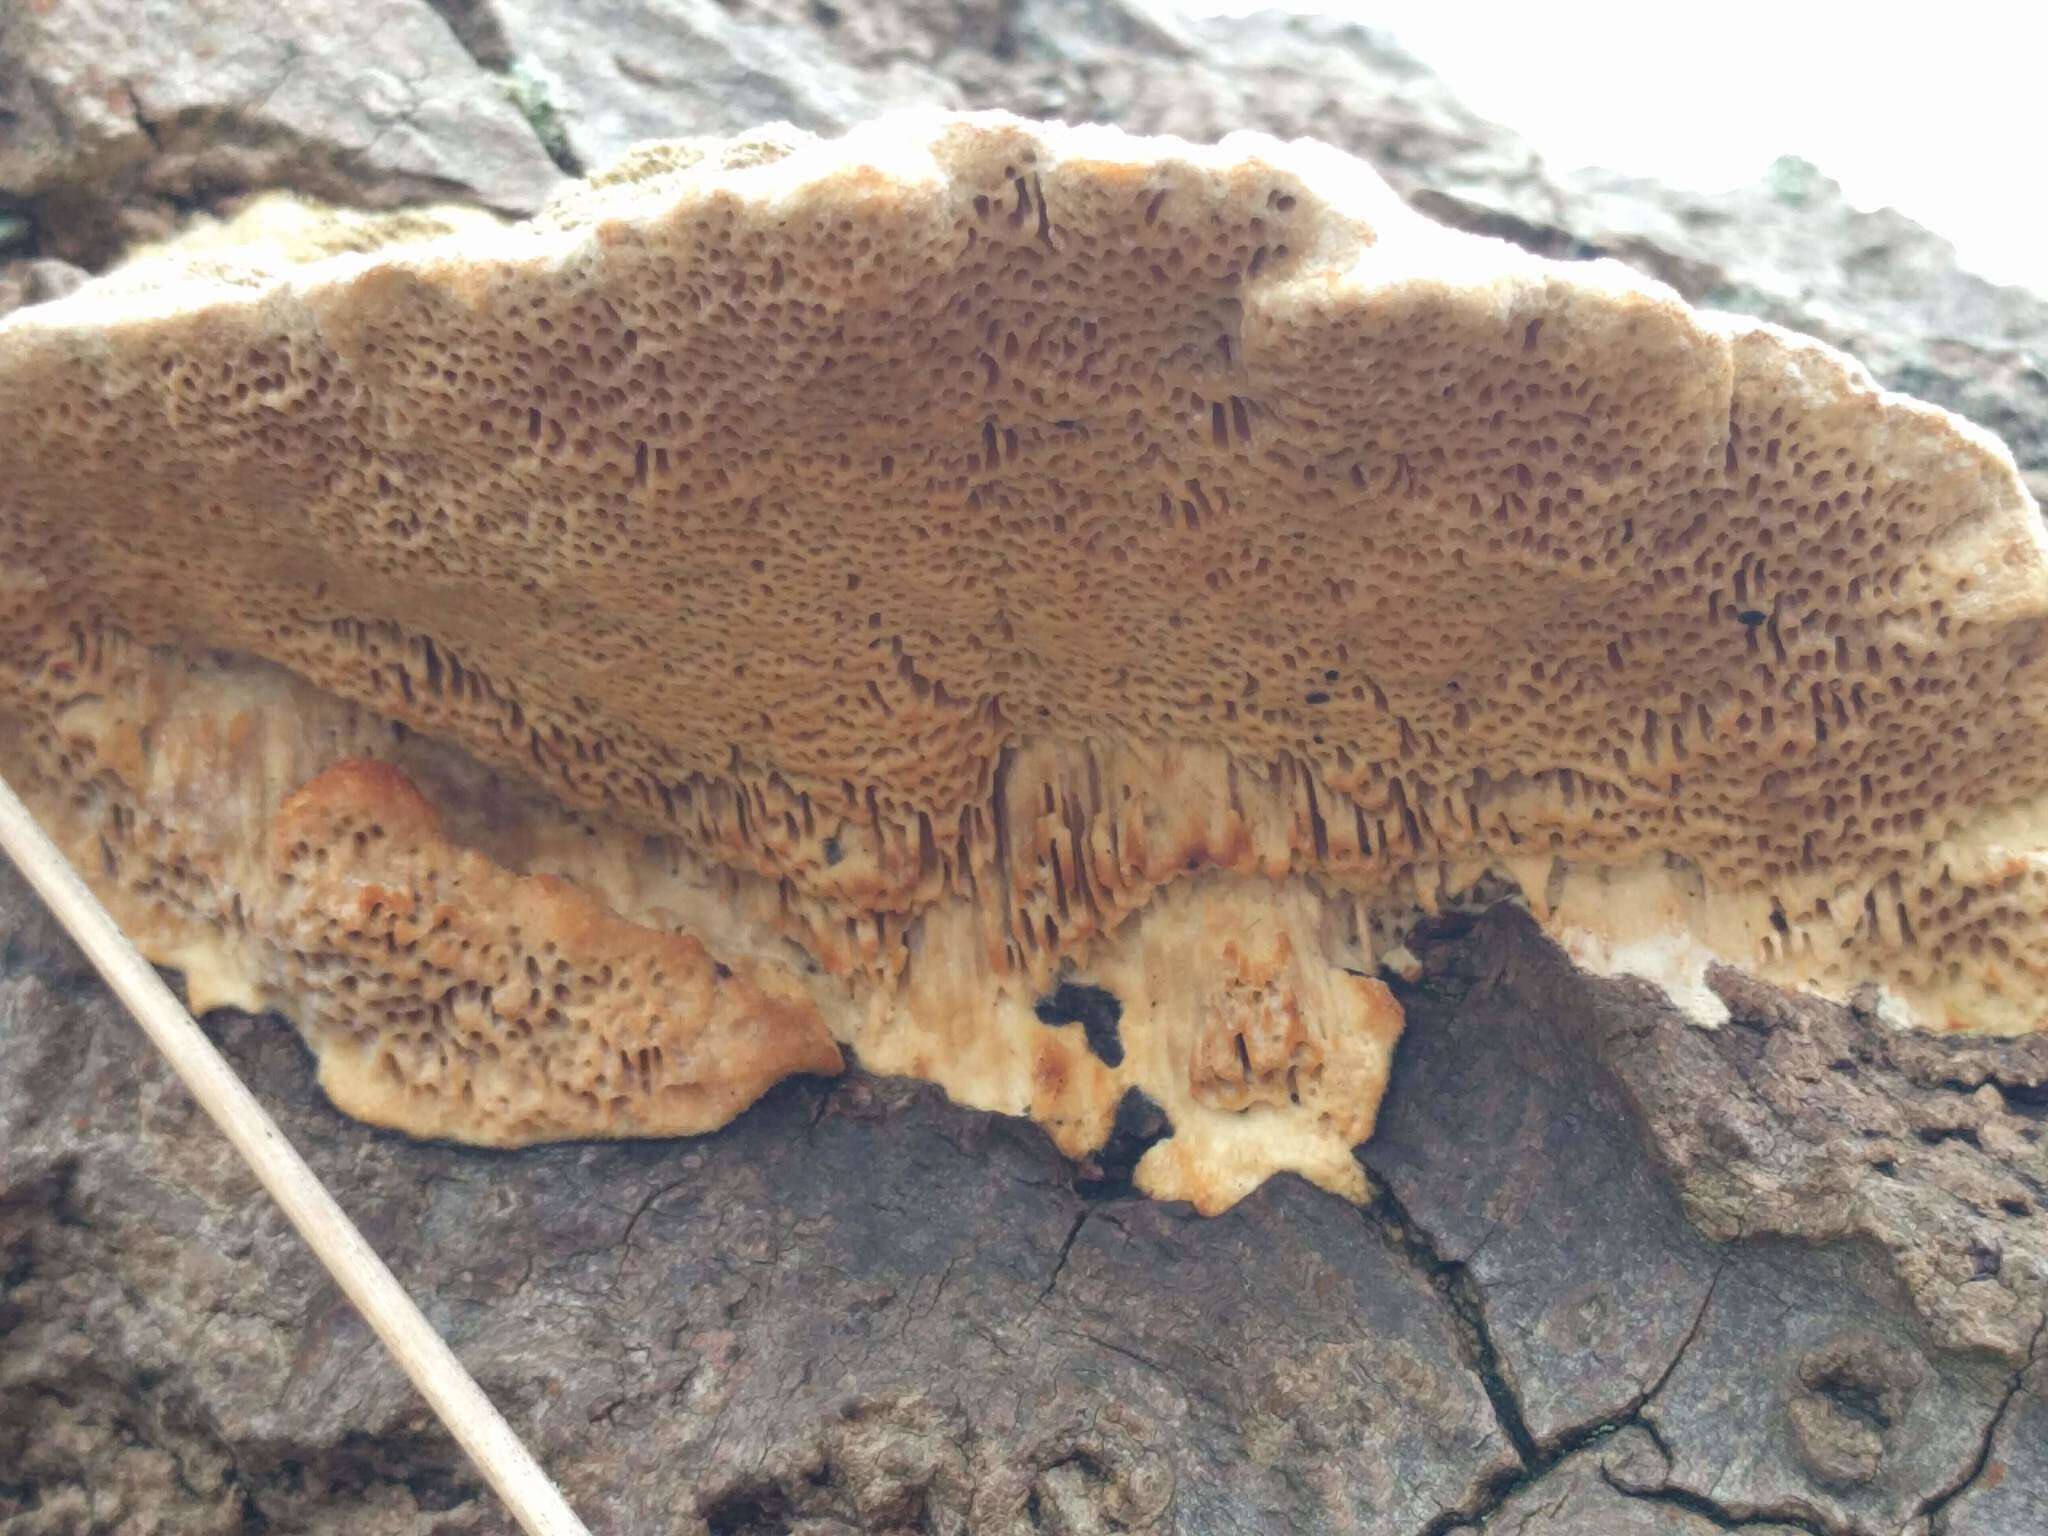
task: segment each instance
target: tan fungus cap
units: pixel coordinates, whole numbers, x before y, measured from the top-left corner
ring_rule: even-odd
[[[2000,446],[1953,415],[1882,391],[1848,358],[1764,324],[1698,312],[1617,264],[1561,265],[1429,225],[1347,155],[1243,133],[1211,147],[1008,118],[915,114],[824,142],[787,129],[642,149],[523,227],[426,218],[379,246],[357,222],[328,242],[272,217],[314,261],[170,250],[0,326],[0,763],[161,961],[185,965],[202,999],[278,1006],[304,1030],[344,1108],[403,1130],[489,1143],[707,1130],[788,1072],[836,1070],[842,1043],[873,1069],[928,1077],[965,1102],[1035,1117],[1075,1156],[1100,1148],[1127,1093],[1145,1094],[1174,1127],[1137,1168],[1142,1188],[1218,1210],[1283,1168],[1352,1195],[1401,1015],[1376,971],[1417,911],[1514,887],[1585,964],[1653,976],[1709,1021],[1711,960],[1837,995],[1876,981],[1902,1021],[2011,1033],[2042,1025],[2047,572],[2039,515]]]

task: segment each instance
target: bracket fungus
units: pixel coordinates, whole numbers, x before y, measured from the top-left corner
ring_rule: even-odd
[[[1139,1188],[1220,1210],[1280,1169],[1352,1195],[1401,1018],[1377,971],[1418,911],[1515,890],[1584,964],[1650,976],[1711,1022],[1710,961],[1839,996],[1874,983],[1901,1023],[2019,1033],[2042,1023],[2048,570],[2039,516],[2002,448],[1960,419],[1879,389],[1846,357],[1762,323],[1700,312],[1616,264],[1562,265],[1428,224],[1350,156],[1244,133],[1213,147],[985,115],[906,114],[827,142],[788,131],[643,149],[525,225],[284,263],[162,255],[0,325],[0,761],[154,959],[185,969],[197,1005],[274,1006],[295,1020],[344,1110],[407,1131],[492,1144],[706,1130],[787,1074],[861,1062],[1039,1122],[1074,1156],[1102,1147],[1131,1093],[1171,1124],[1136,1167]]]

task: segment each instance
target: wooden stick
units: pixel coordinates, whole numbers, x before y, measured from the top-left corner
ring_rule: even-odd
[[[4,779],[0,779],[0,844],[236,1149],[529,1536],[588,1536],[588,1532],[523,1444],[240,1078],[63,857]]]

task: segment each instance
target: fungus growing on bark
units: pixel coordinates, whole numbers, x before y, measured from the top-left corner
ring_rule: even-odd
[[[1103,1147],[1131,1090],[1172,1133],[1145,1147],[1138,1186],[1218,1210],[1283,1168],[1352,1195],[1401,1016],[1376,970],[1418,910],[1513,887],[1586,964],[1652,975],[1705,1018],[1710,960],[1839,995],[1876,982],[1901,1018],[1939,1029],[2039,1027],[2048,573],[2038,515],[2001,448],[1954,416],[1878,390],[1849,359],[1764,324],[1702,313],[1613,263],[1561,266],[1427,224],[1349,156],[1245,134],[1210,148],[992,116],[911,115],[827,143],[784,131],[640,153],[528,225],[303,265],[138,269],[0,325],[0,760],[155,959],[185,968],[197,1001],[276,1005],[300,1024],[343,1106],[404,1130],[493,1143],[706,1129],[786,1072],[832,1070],[845,1043],[872,1069],[929,1078],[966,1103],[1035,1117],[1076,1157]]]

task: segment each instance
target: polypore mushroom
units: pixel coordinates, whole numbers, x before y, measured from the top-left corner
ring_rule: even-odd
[[[1245,134],[1212,148],[986,116],[918,115],[826,142],[786,133],[642,152],[529,225],[279,268],[161,261],[0,325],[0,758],[155,959],[185,968],[197,1001],[275,1005],[298,1021],[344,1109],[410,1131],[492,1143],[704,1130],[787,1072],[835,1068],[839,1044],[978,1106],[1034,1116],[1073,1155],[1099,1148],[1134,1091],[1172,1124],[1136,1169],[1141,1188],[1217,1210],[1282,1168],[1351,1195],[1401,1018],[1374,970],[1418,908],[1509,885],[1590,965],[1649,973],[1706,1016],[1710,959],[1837,995],[1876,982],[1900,1015],[1936,1028],[2038,1027],[2048,588],[2039,517],[2000,447],[1954,416],[1878,390],[1849,359],[1764,324],[1702,313],[1615,264],[1557,265],[1425,223],[1350,157]]]

